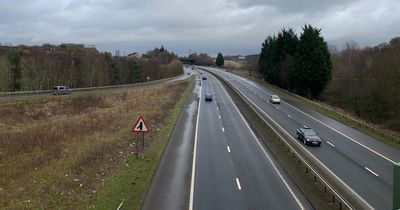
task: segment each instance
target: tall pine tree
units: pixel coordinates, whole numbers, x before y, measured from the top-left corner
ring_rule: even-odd
[[[329,82],[331,78],[331,70],[332,66],[330,58],[330,54],[326,43],[321,35],[321,29],[314,28],[310,25],[305,25],[303,28],[303,33],[301,34],[296,53],[294,57],[294,63],[295,69],[294,73],[295,83],[295,91],[300,94],[307,96],[309,98],[315,98],[322,92]]]
[[[294,80],[292,75],[294,70],[293,57],[295,54],[297,49],[298,39],[293,29],[285,30],[287,29],[282,29],[280,33],[278,33],[276,46],[277,62],[278,63],[276,68],[277,72],[278,81],[276,85],[283,88],[291,90],[292,88],[293,80]]]
[[[222,67],[224,64],[224,58],[222,54],[223,53],[218,53],[216,60],[216,64],[218,67]]]
[[[21,88],[22,69],[21,60],[21,51],[19,50],[10,50],[9,54],[8,55],[8,59],[11,66],[11,90],[14,91],[19,91]]]
[[[278,79],[277,76],[276,66],[277,66],[276,40],[276,36],[268,36],[263,44],[262,50],[260,54],[259,65],[259,72],[263,75],[265,80],[273,84],[276,84]]]

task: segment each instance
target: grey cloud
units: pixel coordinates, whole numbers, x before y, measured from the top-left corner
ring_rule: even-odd
[[[149,0],[144,1],[114,0],[37,0],[33,1],[25,0],[3,0],[0,4],[0,42],[10,42],[16,44],[34,44],[71,42],[87,44],[94,44],[102,50],[113,51],[117,49],[128,52],[133,51],[143,52],[162,44],[180,54],[187,54],[188,50],[197,51],[203,51],[215,54],[220,51],[226,54],[235,54],[258,53],[262,42],[268,34],[275,34],[282,28],[294,28],[298,33],[306,22],[322,29],[323,34],[328,42],[339,45],[350,39],[358,41],[363,45],[372,45],[382,42],[399,35],[400,31],[398,27],[400,19],[400,2],[396,0],[352,0],[324,1],[310,0],[305,1],[291,0],[271,0],[267,1],[255,0]]]
[[[245,7],[258,6],[262,6],[271,7],[281,12],[286,13],[301,13],[305,12],[312,13],[319,13],[328,10],[344,8],[345,7],[352,3],[359,1],[360,0],[234,0],[234,2],[240,6]]]

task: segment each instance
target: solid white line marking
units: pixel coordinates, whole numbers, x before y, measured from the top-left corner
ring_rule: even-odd
[[[300,112],[314,120],[327,127],[338,133],[357,144],[363,147],[368,150],[393,164],[397,163],[396,162],[377,152],[363,144],[344,134],[332,127],[317,119],[306,113],[295,107],[284,101],[281,101],[296,110]],[[266,93],[270,95],[272,94],[263,87],[259,87],[258,85],[252,83],[248,83],[250,84],[254,87],[262,91],[268,92]],[[233,75],[233,76],[242,80],[243,81],[248,82],[248,81],[243,79],[243,78],[236,75]],[[277,106],[276,109],[278,109]],[[230,75],[232,75],[231,73]]]
[[[335,147],[335,145],[328,141],[326,142],[333,147]]]
[[[229,153],[231,152],[230,148],[231,147],[227,146],[227,149]]]
[[[239,190],[241,190],[242,189],[240,183],[239,179],[237,178],[236,177],[236,181],[238,189]]]
[[[286,181],[280,172],[277,168],[275,164],[269,156],[251,128],[243,116],[240,112],[236,105],[230,96],[222,85],[219,80],[217,80],[219,84],[222,88],[239,114],[245,124],[250,131],[253,137],[253,140],[255,140],[261,149],[265,156],[271,164],[275,170],[276,172],[283,182],[296,201],[299,206],[302,210],[305,210],[305,208],[297,196]]]
[[[393,164],[397,163],[396,162],[377,152],[363,144],[357,141],[343,133],[342,133],[334,128],[317,119],[306,113],[295,107],[291,105],[286,102],[285,102],[286,104],[300,112],[312,119],[327,127],[336,132],[340,134],[348,139],[361,146],[375,154],[388,161],[392,163]]]
[[[286,115],[290,118],[294,118],[290,115]]]
[[[123,199],[119,206],[118,206],[116,210],[120,210],[120,208],[121,208],[123,204],[125,199]]]
[[[194,191],[195,177],[196,159],[197,145],[198,133],[199,117],[201,105],[202,91],[202,81],[200,81],[200,98],[198,104],[198,110],[196,122],[195,138],[194,143],[193,156],[191,180],[190,196],[189,201],[189,210],[193,210],[194,200]]]
[[[370,209],[375,209],[368,203],[359,195],[342,180],[326,166],[309,151],[310,150],[306,150],[304,151],[308,153],[307,154],[314,158],[314,160],[324,167],[326,171],[327,171],[332,174],[335,178],[348,188],[358,199],[364,202]],[[243,95],[247,100],[251,102],[254,106],[266,116],[276,125],[284,132],[290,137],[291,137],[294,142],[299,145],[300,145],[300,142],[298,141],[293,137],[284,129],[273,119],[267,114],[266,114],[264,110],[263,110],[256,104],[247,97],[248,96]],[[279,134],[277,135],[281,137],[279,138],[285,139]],[[277,133],[278,133],[273,127],[272,129]],[[304,209],[304,207],[301,208]]]
[[[225,132],[224,128],[222,126],[222,131]]]
[[[309,154],[311,156],[321,165],[325,168],[325,170],[332,174],[335,178],[348,188],[354,195],[371,209],[373,209],[373,207],[368,203],[359,195],[342,180],[334,173],[320,161],[311,153],[307,150],[304,151]],[[252,131],[247,123],[239,111],[235,104],[234,105],[235,107],[248,127],[252,133],[254,137],[266,156],[270,161],[281,178],[284,182],[286,186],[292,194],[301,208],[301,209],[305,209],[300,202],[289,186],[284,179],[280,173],[277,169],[275,165],[267,154],[265,150],[261,145],[259,141],[255,136],[254,132]],[[256,104],[247,97],[247,96],[243,95],[246,99],[256,107],[275,124],[283,131],[289,136],[290,136],[295,143],[299,145],[301,144],[293,137],[291,137],[289,133],[284,129],[274,120],[268,115]],[[284,139],[280,134],[277,135]],[[229,95],[228,96],[232,102],[233,102]],[[225,89],[224,89],[226,93],[227,93]],[[271,129],[275,130],[274,128]]]
[[[376,176],[380,176],[379,175],[367,167],[364,167],[364,168],[374,175]]]
[[[219,119],[221,119],[221,116],[219,114]]]

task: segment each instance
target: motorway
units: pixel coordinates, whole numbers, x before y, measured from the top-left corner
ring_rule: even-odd
[[[201,95],[196,126],[195,140],[189,208],[197,210],[208,209],[227,209],[231,210],[238,209],[311,209],[310,205],[288,177],[276,164],[274,160],[266,151],[219,81],[209,73],[202,71],[201,76],[206,76],[208,80],[202,80]],[[205,93],[211,93],[215,99],[211,102],[204,101]]]
[[[158,166],[145,200],[142,207],[142,210],[152,210],[156,209],[171,210],[187,210],[189,197],[192,162],[192,153],[194,138],[198,105],[200,95],[201,81],[198,79],[195,86],[189,96],[180,114],[165,150]],[[192,75],[192,71],[189,67],[184,70]]]
[[[361,132],[316,112],[305,107],[291,100],[286,95],[280,95],[282,103],[277,105],[268,103],[268,96],[275,93],[267,88],[247,79],[227,72],[223,70],[211,68],[205,68],[221,76],[230,83],[244,95],[253,102],[266,114],[276,121],[280,126],[294,137],[296,129],[305,125],[314,129],[322,139],[322,147],[305,147],[314,157],[318,159],[345,183],[367,202],[373,209],[392,209],[393,163],[400,161],[400,151],[381,142]],[[217,121],[210,125],[212,121],[216,121],[215,117],[219,114],[210,108],[209,112],[213,113],[200,118],[201,120],[210,123],[203,126],[213,130],[214,136],[218,133],[215,128],[221,126]],[[237,128],[229,130],[228,135],[237,136]],[[223,147],[222,143],[209,142],[215,147]],[[211,138],[208,134],[204,134],[207,142]],[[234,108],[229,108],[231,115],[234,115]],[[238,144],[238,148],[242,148],[249,145]],[[257,171],[253,171],[251,176],[257,176]],[[234,119],[230,118],[229,124],[233,123]],[[210,152],[205,154],[214,157]],[[215,157],[215,159],[221,159],[225,157]],[[222,90],[222,86],[221,88],[211,90]],[[294,139],[291,140],[301,143]],[[214,177],[219,174],[213,174]]]

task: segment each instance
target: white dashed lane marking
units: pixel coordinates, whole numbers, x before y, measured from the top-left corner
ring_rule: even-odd
[[[371,173],[376,176],[380,176],[379,175],[367,167],[364,168],[367,170]]]
[[[239,190],[241,190],[242,189],[240,183],[239,179],[237,178],[236,177],[236,181],[238,189]]]
[[[333,147],[335,147],[335,145],[328,141],[326,142]]]

